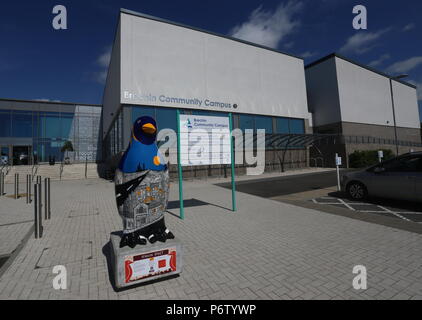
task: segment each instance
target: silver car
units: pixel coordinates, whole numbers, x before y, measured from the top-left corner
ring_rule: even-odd
[[[405,154],[389,160],[385,161],[361,171],[351,172],[343,174],[341,178],[341,187],[342,191],[346,192],[350,198],[357,200],[363,199],[369,196],[422,202],[422,152],[414,152]]]

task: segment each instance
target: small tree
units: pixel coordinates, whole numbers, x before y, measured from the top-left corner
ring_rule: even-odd
[[[62,154],[63,153],[67,151],[73,152],[74,151],[72,142],[70,141],[65,141],[65,142],[62,147],[61,150]]]
[[[66,160],[70,160],[69,159],[68,155],[67,157],[67,152],[73,152],[74,150],[72,142],[68,140],[67,142],[66,140],[61,149],[61,152],[66,154],[65,158],[64,159],[66,163]],[[67,161],[68,162],[70,161]]]

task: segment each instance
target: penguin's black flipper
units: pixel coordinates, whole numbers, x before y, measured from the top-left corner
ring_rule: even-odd
[[[161,230],[157,233],[157,240],[161,242],[166,242],[167,238],[165,232]]]
[[[136,246],[136,239],[135,234],[133,231],[132,233],[126,234],[123,235],[120,242],[120,248],[122,248],[126,246],[130,246],[128,247],[133,248]]]
[[[174,239],[175,237],[173,233],[167,229],[165,231],[166,238],[169,239]]]

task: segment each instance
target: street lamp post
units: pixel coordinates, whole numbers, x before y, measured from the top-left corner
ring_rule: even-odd
[[[399,154],[398,141],[397,129],[395,113],[394,95],[393,92],[392,81],[404,78],[408,76],[407,74],[397,76],[389,78],[390,84],[390,88],[392,107],[393,114],[394,128],[395,139],[396,151],[396,156],[400,155]]]

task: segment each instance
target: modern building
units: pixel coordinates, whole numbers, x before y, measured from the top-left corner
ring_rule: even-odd
[[[322,152],[325,156],[334,161],[334,153],[338,153],[345,158],[355,150],[374,150],[384,148],[400,154],[414,150],[420,150],[421,144],[420,125],[416,86],[401,80],[400,77],[393,77],[363,65],[337,54],[331,54],[306,66],[305,70],[309,108],[313,115],[313,133],[336,134],[342,135],[342,141],[326,146]]]
[[[132,124],[139,115],[150,115],[155,117],[159,130],[167,128],[176,130],[176,109],[185,114],[227,116],[230,111],[233,115],[233,127],[243,129],[265,129],[267,134],[280,133],[302,133],[309,132],[309,115],[307,102],[303,59],[268,48],[247,42],[138,13],[122,9],[119,17],[103,99],[103,120],[104,158],[109,159],[119,155],[129,143]],[[297,148],[296,165],[301,166],[307,165],[305,148]],[[274,155],[267,157],[268,169],[280,163]]]
[[[34,158],[39,162],[47,162],[52,156],[58,161],[62,160],[61,148],[65,141],[71,141],[74,147],[73,160],[104,162],[112,171],[129,142],[133,122],[141,115],[150,115],[156,119],[159,129],[177,129],[176,118],[177,109],[183,114],[223,116],[233,115],[233,127],[244,131],[248,129],[266,129],[266,171],[303,167],[311,165],[333,166],[335,152],[344,157],[344,166],[348,165],[348,155],[355,150],[391,149],[395,153],[422,150],[420,121],[417,102],[416,87],[396,77],[392,77],[339,55],[332,54],[306,66],[301,58],[266,47],[131,11],[120,9],[102,105],[91,105],[44,101],[0,100],[0,149],[2,157],[13,159],[14,164],[30,163]],[[187,175],[198,176],[227,174],[227,166],[204,166],[186,169]],[[242,174],[247,166],[244,162],[236,167],[237,173]],[[177,172],[174,166],[169,168],[174,176]],[[316,141],[311,147],[309,141]]]
[[[91,162],[101,160],[101,120],[101,106],[56,102],[0,99],[0,149],[2,158],[9,160],[10,164],[16,165],[23,164],[31,164],[35,162],[47,162],[54,157],[55,161],[62,161],[63,154],[61,149],[65,141],[71,141],[74,149],[70,155],[73,161],[83,161],[87,160]]]

